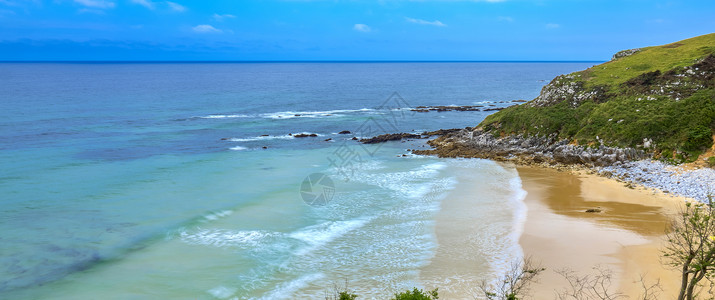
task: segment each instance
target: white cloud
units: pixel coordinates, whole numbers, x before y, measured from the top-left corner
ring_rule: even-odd
[[[355,24],[353,27],[354,30],[362,32],[370,32],[371,30],[371,29],[368,25],[364,24]]]
[[[222,33],[223,31],[212,26],[207,24],[203,24],[192,27],[192,29],[193,31],[199,33]]]
[[[504,16],[499,16],[498,19],[498,21],[509,22],[514,22],[514,19],[512,17]]]
[[[548,29],[555,29],[560,27],[560,25],[555,23],[549,23],[544,26]]]
[[[229,14],[218,14],[214,13],[212,17],[217,21],[223,21],[224,19],[231,18],[236,18],[236,16]]]
[[[146,0],[131,0],[131,2],[145,7],[153,10],[155,7],[153,2]]]
[[[186,7],[180,4],[174,2],[166,1],[166,3],[169,7],[172,10],[178,12],[184,12],[186,9]]]
[[[420,19],[416,19],[407,17],[406,19],[408,22],[425,25],[430,25],[442,27],[446,26],[447,25],[438,20],[432,21],[428,21]]]
[[[83,8],[76,11],[80,14],[94,14],[101,15],[105,14],[105,11],[103,10],[97,9]]]
[[[87,7],[101,9],[113,8],[115,7],[115,3],[110,1],[100,0],[73,0],[77,3],[83,5]]]

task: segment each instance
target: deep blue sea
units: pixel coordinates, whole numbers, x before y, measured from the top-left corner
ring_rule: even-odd
[[[424,105],[482,105],[486,108],[514,105],[513,100],[532,100],[552,77],[589,67],[594,63],[0,63],[0,299],[268,299],[323,298],[325,291],[347,280],[351,288],[368,299],[413,286],[445,290],[491,275],[521,253],[518,245],[523,195],[515,169],[488,160],[452,160],[410,155],[406,149],[425,147],[422,141],[396,142],[364,146],[351,139],[391,132],[414,132],[474,126],[491,112],[413,112],[408,109]],[[485,225],[474,229],[468,256],[460,258],[476,267],[467,274],[437,275],[427,272],[440,246],[435,229],[442,202],[451,199],[473,203],[474,218]],[[327,205],[307,204],[317,195],[326,195]],[[301,133],[318,136],[296,138]]]

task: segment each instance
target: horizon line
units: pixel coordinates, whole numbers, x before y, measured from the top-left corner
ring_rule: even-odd
[[[602,63],[608,60],[0,60],[0,63],[79,63],[77,64],[85,63],[89,64],[96,63],[154,63],[158,64],[161,63]]]

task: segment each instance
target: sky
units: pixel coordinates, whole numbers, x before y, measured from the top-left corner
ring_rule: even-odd
[[[602,0],[403,0],[360,1],[356,0],[218,0],[214,1],[174,0],[0,0],[0,60],[69,61],[83,60],[126,61],[393,61],[603,61],[619,50],[668,43],[704,34],[715,32],[715,1]]]

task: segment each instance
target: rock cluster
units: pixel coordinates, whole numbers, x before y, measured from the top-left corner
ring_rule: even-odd
[[[497,111],[503,109],[507,107],[498,107],[495,105],[489,105],[489,107],[485,107],[484,105],[466,105],[464,106],[418,106],[415,108],[409,110],[411,111],[424,113],[426,112],[437,111],[435,112],[458,111]],[[526,102],[523,100],[515,100],[511,102]],[[506,102],[497,102],[500,103],[508,103]]]
[[[358,141],[364,144],[371,144],[404,139],[420,139],[423,137],[418,134],[404,133],[394,133],[392,134],[385,134],[377,136],[371,138],[361,139]]]
[[[567,101],[571,107],[575,107],[587,100],[597,100],[604,97],[605,91],[601,88],[596,87],[588,89],[584,88],[584,82],[582,79],[580,74],[570,74],[568,75],[560,75],[555,78],[548,84],[543,87],[538,97],[527,104],[533,107],[541,107],[554,105],[563,101]]]
[[[629,56],[638,52],[642,49],[640,48],[633,48],[635,49],[631,49],[623,50],[618,52],[613,55],[611,60],[615,60],[624,57]]]
[[[429,150],[415,150],[414,154],[427,154],[445,157],[471,157],[484,158],[505,161],[514,161],[522,163],[546,163],[571,165],[576,164],[587,166],[607,166],[619,162],[627,162],[646,158],[647,154],[643,151],[629,148],[619,148],[600,146],[596,148],[569,144],[567,140],[558,140],[554,135],[545,137],[514,135],[502,137],[496,137],[490,133],[477,129],[470,130],[466,129],[450,133],[428,142],[435,149]]]
[[[440,129],[435,131],[424,132],[420,134],[404,133],[396,133],[379,135],[371,138],[360,139],[359,142],[366,144],[382,143],[383,142],[400,140],[405,139],[422,139],[427,138],[431,136],[440,136],[460,131],[463,129]],[[471,126],[466,128],[471,130]]]

